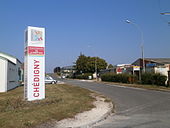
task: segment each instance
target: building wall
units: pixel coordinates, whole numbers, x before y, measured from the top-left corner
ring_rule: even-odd
[[[18,72],[20,72],[20,68],[21,64],[19,63],[16,64],[16,65],[12,63],[8,62],[8,66],[7,73],[8,71],[7,80],[7,90],[13,89],[14,88],[18,86],[19,86],[20,82],[19,84],[20,78],[19,74],[20,75],[22,75]]]
[[[0,92],[6,92],[7,90],[7,65],[8,61],[4,59],[1,59],[0,57]]]
[[[165,66],[166,67],[155,67],[155,73],[159,73],[168,77],[168,75],[169,67]]]
[[[157,73],[159,73],[163,75],[167,76],[166,84],[168,80],[168,77],[169,65],[164,65],[164,66],[150,67],[146,67],[146,72]]]

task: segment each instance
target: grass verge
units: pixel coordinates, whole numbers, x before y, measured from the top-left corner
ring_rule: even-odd
[[[19,87],[13,90],[6,93],[0,93],[0,128],[27,128],[34,127],[41,124],[48,122],[57,121],[67,118],[74,117],[75,114],[85,111],[89,110],[94,107],[93,103],[96,99],[91,96],[90,96],[92,92],[88,90],[68,85],[46,85],[46,97],[44,100],[34,101],[29,102],[23,100],[23,87]]]
[[[110,82],[106,82],[102,81],[100,82],[112,85],[116,85],[123,86],[132,87],[146,89],[160,91],[170,91],[170,87],[159,86],[155,85],[150,85],[136,84],[128,84],[122,83]]]

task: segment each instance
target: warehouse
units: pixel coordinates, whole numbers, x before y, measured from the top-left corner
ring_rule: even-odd
[[[21,68],[21,62],[16,58],[12,56],[2,52],[0,52],[0,92],[7,92],[7,91],[16,87],[19,86],[22,80],[22,75],[23,77],[22,72],[23,72]]]

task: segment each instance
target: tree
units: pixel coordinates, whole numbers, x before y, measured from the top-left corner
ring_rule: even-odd
[[[78,73],[94,73],[95,71],[95,65],[97,69],[97,73],[98,72],[102,69],[106,69],[107,65],[106,61],[105,60],[98,57],[89,57],[88,55],[88,57],[82,54],[81,54],[76,61],[76,68]]]
[[[84,73],[88,72],[87,67],[88,57],[84,56],[86,55],[81,54],[76,61],[76,68],[78,73]]]
[[[54,67],[54,73],[58,73],[62,70],[61,69],[60,67],[56,67],[55,69]]]
[[[108,65],[108,69],[113,68],[113,66],[114,65],[110,64]]]

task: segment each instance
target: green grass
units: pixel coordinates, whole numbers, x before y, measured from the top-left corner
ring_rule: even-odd
[[[85,89],[68,85],[46,85],[46,97],[44,100],[34,101],[29,102],[24,100],[23,99],[23,87],[19,87],[13,90],[6,93],[0,93],[0,128],[28,128],[32,127],[48,122],[58,121],[63,119],[65,118],[74,117],[75,114],[88,110],[89,110],[94,107],[92,103],[95,99],[91,96],[91,92]]]

